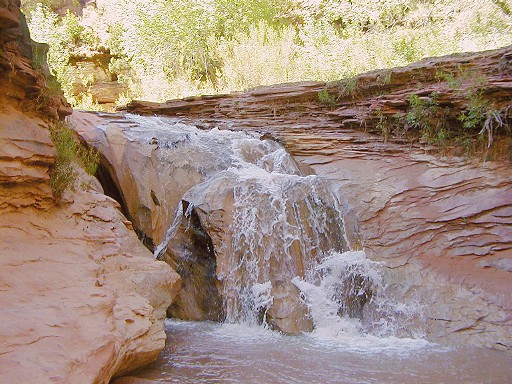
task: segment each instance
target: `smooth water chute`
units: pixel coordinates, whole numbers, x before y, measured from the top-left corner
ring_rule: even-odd
[[[155,249],[153,253],[155,259],[160,259],[166,251],[169,241],[175,237],[182,219],[183,213],[183,204],[179,203],[173,221],[171,225],[166,232],[164,239]]]

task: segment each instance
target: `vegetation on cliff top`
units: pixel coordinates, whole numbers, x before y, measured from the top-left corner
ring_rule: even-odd
[[[421,82],[407,93],[398,96],[400,107],[388,105],[385,110],[386,103],[377,103],[371,107],[364,123],[367,128],[383,136],[384,141],[391,139],[428,144],[432,144],[444,151],[461,155],[483,155],[483,158],[492,160],[505,159],[512,160],[512,105],[506,92],[501,95],[489,91],[489,87],[496,92],[496,84],[492,84],[492,76],[486,75],[478,69],[467,70],[459,66],[453,71],[437,71],[430,81],[430,93]],[[491,71],[495,78],[500,72],[500,68],[506,62],[502,61],[495,64]],[[506,63],[508,68],[512,63]],[[504,66],[502,70],[508,71]]]
[[[89,93],[74,95],[72,86],[80,81],[86,87],[95,80],[74,71],[70,59],[77,56],[89,57],[100,52],[111,54],[109,69],[119,82],[128,86],[128,92],[122,96],[120,102],[132,98],[157,101],[199,94],[209,94],[246,89],[254,86],[304,80],[336,81],[373,69],[404,65],[426,56],[436,56],[455,52],[491,49],[512,43],[512,3],[508,0],[414,1],[398,0],[244,0],[235,2],[228,0],[98,0],[77,15],[65,11],[67,0],[25,1],[24,6],[33,39],[50,44],[49,64],[61,83],[68,98],[73,105],[90,108],[97,106]]]

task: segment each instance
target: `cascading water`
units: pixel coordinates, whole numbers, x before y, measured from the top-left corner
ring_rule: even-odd
[[[386,291],[386,284],[383,278],[380,263],[369,260],[363,251],[348,251],[341,253],[333,252],[314,268],[310,273],[316,276],[320,276],[318,283],[313,284],[311,279],[294,278],[293,282],[301,291],[309,307],[315,326],[312,336],[317,339],[334,342],[351,349],[360,349],[364,351],[375,347],[388,349],[397,347],[395,341],[396,335],[422,337],[412,325],[415,321],[417,316],[421,314],[421,308],[413,299],[406,303],[399,303],[393,298],[387,297],[382,293]],[[414,345],[419,345],[417,341],[403,339],[398,348],[410,342]]]
[[[291,283],[294,276],[305,276],[325,255],[325,250],[335,249],[341,251],[344,247],[343,226],[334,199],[316,176],[291,175],[275,171],[268,171],[253,165],[246,165],[234,171],[234,177],[232,222],[229,228],[230,242],[224,242],[221,251],[230,266],[218,276],[222,282],[227,318],[229,322],[243,322],[251,324],[268,321],[282,330],[293,331],[293,326],[289,322],[308,321],[297,291]]]
[[[284,331],[293,333],[311,328],[311,321],[298,290],[290,281],[296,276],[304,276],[325,257],[325,251],[342,251],[346,249],[343,226],[336,200],[319,178],[313,175],[303,176],[293,159],[274,141],[259,139],[257,135],[217,130],[207,131],[196,130],[181,147],[191,146],[200,149],[202,154],[219,166],[205,173],[202,181],[189,189],[182,197],[182,203],[187,205],[186,211],[178,209],[178,215],[182,217],[182,234],[190,232],[190,219],[193,214],[199,220],[196,224],[211,240],[215,250],[216,266],[216,285],[222,298],[225,321],[233,323],[266,324]],[[179,247],[178,221],[175,220],[168,230],[164,240],[154,251],[157,256],[167,248]],[[173,252],[174,259],[182,256]]]
[[[183,276],[183,288],[169,314],[180,318],[222,320],[229,323],[262,324],[291,334],[326,327],[326,322],[339,323],[339,319],[362,318],[366,316],[365,307],[373,306],[373,311],[366,317],[372,319],[372,324],[351,320],[357,332],[365,331],[382,332],[383,326],[373,326],[381,320],[375,314],[383,313],[387,316],[391,311],[382,311],[382,300],[375,292],[384,286],[377,277],[377,265],[362,270],[363,253],[358,253],[360,261],[350,267],[340,255],[350,255],[344,233],[343,222],[337,200],[321,179],[314,175],[304,175],[295,161],[277,142],[260,138],[259,134],[215,129],[202,130],[174,119],[128,115],[125,122],[116,121],[131,144],[150,154],[151,164],[162,188],[139,192],[140,196],[149,194],[167,219],[167,230],[152,235],[160,241],[154,250],[155,257],[167,260]],[[137,221],[154,223],[156,219],[152,216]]]

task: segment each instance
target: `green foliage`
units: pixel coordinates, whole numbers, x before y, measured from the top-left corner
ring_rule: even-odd
[[[485,121],[487,116],[487,112],[491,109],[491,104],[486,100],[482,96],[482,90],[477,90],[469,93],[468,98],[468,105],[465,112],[461,113],[458,118],[464,128],[469,130],[480,129]]]
[[[510,3],[510,1],[504,0],[493,0],[493,1],[501,10],[505,15],[512,16],[512,6]]]
[[[446,119],[444,109],[440,107],[437,100],[439,94],[433,93],[428,97],[420,97],[414,94],[409,97],[409,110],[405,116],[405,122],[408,127],[419,131],[423,139],[430,144],[446,144],[446,142],[449,137],[449,131],[446,125]]]
[[[211,14],[212,26],[216,37],[221,38],[228,39],[240,33],[248,33],[253,26],[257,25],[261,22],[265,22],[273,27],[278,27],[286,23],[285,18],[287,11],[291,5],[291,1],[271,0],[244,0],[240,1],[224,0],[212,0],[213,11]]]
[[[463,86],[464,83],[468,84],[469,93],[476,92],[487,84],[487,79],[481,72],[476,69],[465,69],[459,65],[455,72],[449,71],[437,71],[435,75],[438,81],[442,81],[446,82],[449,89],[454,90],[460,90]]]
[[[354,97],[356,94],[358,83],[358,79],[354,77],[343,80],[340,84],[339,87],[339,91],[340,97],[345,97],[349,96]]]
[[[318,92],[318,99],[320,103],[326,106],[331,107],[335,106],[336,104],[336,98],[330,93],[326,90],[321,90],[323,91]]]
[[[55,197],[60,198],[66,189],[75,190],[75,185],[78,177],[77,164],[83,167],[88,174],[95,175],[99,162],[99,155],[95,150],[86,148],[80,144],[76,134],[66,123],[56,122],[50,128],[50,137],[54,144],[56,149],[56,160],[50,175],[50,185]]]
[[[391,83],[392,75],[393,74],[392,70],[385,70],[387,71],[383,71],[382,76],[379,76],[379,79],[382,86],[386,85]]]
[[[100,104],[93,100],[93,95],[87,92],[85,93],[81,93],[75,96],[73,95],[71,98],[72,104],[73,104],[75,108],[83,110],[96,111],[101,111],[104,109],[103,108]]]
[[[376,127],[379,133],[383,136],[384,140],[384,142],[387,142],[392,131],[392,127],[388,118],[382,113],[382,109],[379,108],[373,112],[377,119]]]
[[[294,43],[295,32],[292,27],[286,26],[275,28],[265,22],[261,22],[257,25],[251,27],[247,33],[236,34],[231,40],[224,40],[216,48],[216,56],[222,59],[222,69],[218,69],[219,74],[216,88],[227,90],[245,90],[261,85],[267,85],[284,82],[297,81],[300,77],[301,66]]]
[[[60,17],[50,9],[48,5],[43,5],[40,2],[33,7],[28,16],[28,22],[32,39],[37,42],[49,44],[49,49],[47,57],[48,64],[53,74],[57,79],[61,86],[65,96],[72,105],[75,105],[75,99],[73,93],[73,84],[76,80],[69,60],[72,54],[79,53],[83,55],[96,49],[99,43],[99,38],[92,28],[82,25],[81,19],[68,11],[65,15]]]
[[[494,140],[496,129],[503,127],[508,128],[508,121],[506,117],[507,111],[498,111],[489,100],[485,99],[484,94],[485,87],[487,83],[487,78],[477,70],[466,70],[460,67],[455,73],[451,72],[440,72],[435,75],[441,81],[445,81],[450,89],[457,90],[458,95],[463,96],[467,99],[467,105],[465,109],[457,118],[466,132],[461,134],[461,142],[465,148],[471,148],[467,143],[472,141],[467,135],[479,133],[482,136],[487,134],[487,148],[490,148]],[[462,88],[466,89],[463,94]]]
[[[109,67],[117,76],[118,80],[129,86],[128,96],[155,101],[198,94],[234,91],[267,84],[306,80],[331,81],[352,77],[368,70],[405,65],[426,56],[435,56],[459,51],[491,49],[512,43],[512,21],[509,1],[487,0],[434,1],[376,0],[319,0],[313,1],[291,0],[133,0],[97,1],[95,9],[90,8],[79,17],[68,13],[60,16],[53,12],[61,0],[46,0],[44,5],[34,5],[34,0],[25,0],[31,32],[35,40],[50,44],[49,64],[63,86],[66,97],[76,104],[81,101],[73,95],[72,84],[78,82],[69,62],[70,55],[84,55],[99,49],[109,49],[114,56]],[[348,86],[346,94],[353,95]]]

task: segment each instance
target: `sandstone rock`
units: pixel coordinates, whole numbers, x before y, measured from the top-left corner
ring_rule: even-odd
[[[32,43],[30,39],[25,19],[20,10],[20,0],[0,1],[0,81],[2,85],[2,92],[0,96],[0,102],[4,105],[8,102],[18,109],[26,111],[33,115],[38,115],[48,119],[54,119],[65,116],[71,113],[71,109],[63,97],[62,92],[53,92],[48,89],[46,80],[43,74],[32,66]]]
[[[49,137],[49,133],[45,122],[40,119],[30,118],[8,105],[4,105],[0,113],[0,119],[2,125],[0,131],[0,140],[2,144],[0,148],[0,184],[2,188],[0,192],[0,207],[5,208],[8,204],[15,207],[37,205],[41,207],[46,207],[53,202],[51,190],[48,185],[49,179],[49,167],[54,163],[55,149]]]
[[[166,342],[163,326],[165,312],[178,288],[178,276],[164,263],[155,261],[128,227],[110,198],[94,192],[84,192],[73,195],[73,201],[68,207],[52,207],[45,211],[30,207],[14,210],[3,210],[0,217],[0,241],[2,245],[0,302],[3,309],[0,315],[0,371],[5,382],[31,382],[108,383],[111,376],[131,370],[154,360]]]
[[[437,341],[465,342],[493,347],[504,345],[510,349],[512,345],[510,316],[512,305],[510,272],[495,267],[492,260],[512,260],[511,231],[508,227],[512,213],[510,206],[512,199],[512,168],[505,164],[470,162],[460,158],[440,158],[394,144],[379,143],[370,135],[354,132],[327,133],[319,130],[301,136],[300,145],[291,131],[289,148],[293,151],[297,150],[297,158],[309,165],[320,175],[327,177],[341,200],[345,211],[346,227],[351,234],[353,243],[363,248],[371,259],[384,261],[389,268],[390,280],[399,282],[391,291],[399,297],[411,294],[424,305],[428,336]],[[324,142],[323,149],[303,150],[310,139],[314,143]]]
[[[31,46],[19,8],[20,1],[0,1],[0,142],[0,307],[0,376],[3,383],[108,383],[112,376],[122,374],[154,360],[166,342],[163,324],[166,310],[178,290],[179,278],[166,263],[155,261],[150,253],[138,240],[129,221],[118,211],[119,203],[94,190],[65,194],[59,205],[55,204],[49,185],[49,169],[54,164],[55,149],[49,137],[48,126],[49,121],[70,113],[69,107],[59,95],[50,95],[45,86],[44,77],[31,66]],[[89,185],[94,186],[96,182],[88,180]]]
[[[494,108],[505,108],[509,106],[512,95],[512,45],[501,49],[486,52],[457,54],[444,57],[428,58],[404,67],[374,71],[356,76],[351,79],[328,83],[322,82],[305,82],[259,87],[244,93],[192,97],[159,103],[134,100],[122,109],[144,115],[162,115],[180,117],[187,119],[200,119],[193,124],[234,126],[238,129],[259,129],[267,131],[287,130],[292,124],[294,128],[318,126],[328,129],[350,128],[380,133],[378,126],[379,115],[389,117],[406,111],[411,93],[424,98],[437,92],[439,104],[445,107],[451,107],[456,114],[450,117],[456,120],[457,114],[468,105],[467,93],[476,80],[483,84],[483,96],[491,100]],[[463,79],[456,87],[440,77],[442,73]],[[335,102],[322,104],[319,100],[319,92],[327,92]],[[403,137],[391,138],[403,141]]]

